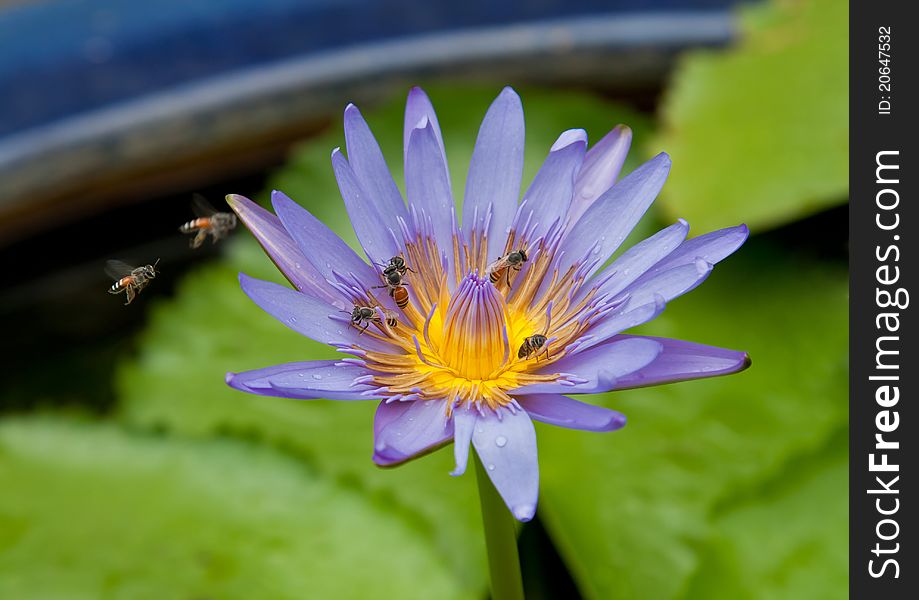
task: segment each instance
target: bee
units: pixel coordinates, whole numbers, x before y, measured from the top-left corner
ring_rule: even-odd
[[[520,271],[523,265],[528,259],[524,249],[520,249],[511,252],[495,261],[488,266],[486,271],[489,275],[490,281],[495,285],[504,275],[508,288],[510,288],[510,270]]]
[[[195,233],[189,244],[193,248],[199,248],[209,234],[212,238],[212,243],[216,243],[220,239],[224,237],[237,226],[237,216],[230,212],[218,212],[202,195],[194,194],[192,203],[192,207],[197,217],[181,226],[178,231],[188,234]]]
[[[381,288],[386,288],[389,294],[394,300],[399,308],[403,309],[407,306],[409,301],[408,292],[405,286],[407,285],[404,281],[403,273],[400,273],[398,269],[392,267],[388,267],[384,272],[384,277],[385,285],[378,286],[374,286],[374,289]]]
[[[383,272],[384,276],[387,276],[392,273],[396,272],[403,276],[405,275],[407,271],[416,272],[408,266],[402,256],[395,256],[390,258],[387,264],[380,264],[384,267]]]
[[[518,351],[517,355],[518,359],[529,359],[531,355],[535,354],[537,362],[540,354],[544,351],[547,359],[550,358],[549,354],[548,339],[547,337],[551,323],[551,312],[547,319],[545,333],[536,333],[525,338]]]
[[[156,277],[159,258],[153,264],[135,268],[123,262],[115,260],[110,260],[106,262],[105,273],[116,280],[108,291],[112,294],[118,294],[125,291],[127,300],[124,305],[130,304],[136,296],[150,281]]]
[[[355,305],[350,314],[351,323],[356,327],[361,327],[361,334],[368,328],[371,323],[381,324],[382,322],[378,314],[373,308],[366,306]],[[398,323],[394,314],[390,311],[383,310],[385,321],[388,326],[394,328]],[[340,311],[346,313],[348,311]]]
[[[545,347],[546,358],[549,359],[549,350],[546,344],[547,340],[546,336],[542,334],[534,334],[525,338],[517,353],[518,359],[528,359],[534,352],[538,363],[538,357],[544,347]]]

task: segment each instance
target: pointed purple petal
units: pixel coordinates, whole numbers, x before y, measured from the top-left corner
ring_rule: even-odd
[[[454,446],[455,468],[450,474],[454,476],[462,475],[465,471],[467,466],[470,445],[476,421],[478,417],[477,413],[473,410],[466,408],[455,408],[453,419],[454,427]]]
[[[662,351],[654,361],[641,369],[620,378],[614,389],[628,389],[731,374],[744,370],[752,364],[747,353],[675,339],[623,335],[616,338],[621,340],[638,339],[652,340],[661,345]]]
[[[650,206],[663,186],[672,164],[668,155],[661,153],[636,169],[612,187],[589,208],[564,239],[562,247],[565,253],[560,265],[560,272],[564,273],[570,265],[583,260],[595,264],[589,272],[595,272],[622,243]]]
[[[311,295],[338,306],[344,306],[345,302],[338,293],[327,285],[324,278],[306,258],[282,224],[278,217],[245,197],[231,193],[226,198],[227,202],[254,236],[269,257],[289,281],[301,292]]]
[[[538,494],[539,477],[535,431],[531,420],[525,411],[517,409],[516,413],[504,411],[500,419],[492,413],[477,419],[472,442],[490,479],[512,513],[519,520],[525,522],[531,520],[535,513]]]
[[[647,276],[651,276],[664,270],[693,263],[698,257],[714,265],[733,253],[745,242],[749,235],[749,230],[746,225],[739,225],[704,234],[685,241],[671,253],[649,270]]]
[[[520,396],[516,398],[532,419],[552,425],[573,429],[589,431],[606,432],[621,429],[626,423],[626,417],[622,414],[606,408],[585,403],[557,394],[536,394],[534,395]]]
[[[617,380],[650,364],[661,351],[661,344],[649,338],[618,339],[599,345],[577,354],[567,356],[541,369],[538,373],[550,374],[555,373],[566,374],[575,378],[574,382],[564,383],[560,381],[527,385],[513,391],[513,396],[548,393],[572,394],[605,392],[615,388]]]
[[[689,229],[689,224],[681,218],[678,222],[658,232],[652,236],[638,243],[620,256],[602,273],[598,275],[595,281],[599,282],[598,291],[599,295],[616,295],[671,253],[684,241]]]
[[[351,325],[347,317],[337,308],[322,301],[274,283],[256,279],[240,273],[239,277],[242,290],[260,307],[289,328],[316,341],[333,345],[352,345],[363,348],[385,352],[400,352],[394,346],[366,335],[361,336],[358,330]],[[332,316],[342,317],[333,321]]]
[[[363,189],[349,163],[341,153],[339,149],[335,149],[332,154],[332,164],[342,197],[355,232],[370,261],[375,263],[386,262],[391,257],[399,254],[401,250],[396,244],[394,236],[401,231],[392,215],[384,216],[382,203]]]
[[[711,273],[713,265],[700,258],[692,263],[662,271],[650,276],[641,278],[633,284],[627,287],[624,293],[628,294],[630,298],[622,310],[627,310],[654,301],[655,296],[661,296],[666,303],[690,291],[702,283]]]
[[[626,305],[625,309],[600,319],[597,323],[592,325],[581,339],[574,343],[575,348],[568,348],[572,354],[583,352],[612,338],[622,332],[650,321],[659,316],[666,306],[664,298],[657,294],[651,302],[630,308]]]
[[[409,92],[406,103],[404,127],[404,158],[407,162],[411,135],[415,128],[425,119],[430,122],[443,165],[447,164],[443,140],[435,110],[430,100],[424,91],[419,87],[413,87]]]
[[[624,125],[618,125],[588,151],[577,178],[570,213],[571,224],[575,223],[593,203],[613,185],[620,172],[629,151],[632,139],[632,130]]]
[[[422,127],[412,130],[406,155],[405,174],[406,193],[410,204],[416,211],[432,220],[435,241],[441,250],[452,248],[452,218],[454,207],[448,176],[442,153],[438,143],[433,124],[429,121]]]
[[[374,450],[373,461],[380,466],[395,466],[439,448],[453,439],[453,421],[446,418],[446,402],[442,400],[397,402],[390,403],[382,402],[378,407],[374,423]]]
[[[537,224],[528,239],[533,240],[546,233],[549,227],[558,220],[560,224],[568,213],[574,189],[575,177],[582,163],[587,143],[587,135],[583,129],[573,129],[563,133],[553,145],[547,157],[524,196],[526,203],[521,203],[515,221],[520,226],[528,221]]]
[[[519,197],[523,165],[525,128],[522,107],[519,97],[511,88],[506,87],[488,109],[479,131],[471,161],[465,189],[463,212],[463,230],[468,237],[474,229],[481,232],[490,213],[490,220],[487,235],[490,255],[504,251],[508,231],[512,223]]]
[[[354,104],[348,104],[344,114],[344,130],[349,163],[352,167],[362,189],[366,191],[384,219],[380,222],[398,232],[396,217],[407,218],[405,205],[377,142],[360,112]]]
[[[359,400],[369,400],[375,397],[361,394],[372,387],[365,385],[352,385],[355,379],[371,373],[367,368],[332,360],[289,363],[237,373],[226,373],[226,383],[231,387],[246,392],[261,395],[300,399]]]
[[[334,272],[344,275],[352,273],[367,285],[376,285],[379,279],[375,270],[364,261],[342,240],[324,224],[305,209],[281,192],[275,190],[272,194],[272,203],[285,228],[296,242],[309,262],[329,281],[335,281]]]

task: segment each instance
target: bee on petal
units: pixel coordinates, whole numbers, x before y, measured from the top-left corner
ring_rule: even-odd
[[[152,264],[139,267],[133,267],[121,261],[115,260],[106,261],[105,273],[116,281],[109,289],[109,294],[118,294],[124,292],[127,298],[125,305],[130,304],[134,299],[156,276],[159,259]]]
[[[194,194],[192,204],[193,211],[198,217],[180,226],[179,231],[186,234],[195,234],[190,243],[191,248],[200,248],[209,234],[212,238],[212,244],[227,236],[229,232],[237,226],[237,216],[231,212],[218,212],[201,194]]]
[[[350,318],[352,325],[361,329],[361,333],[365,332],[371,323],[378,324],[382,324],[382,321],[375,309],[368,306],[355,305],[350,313]],[[387,310],[383,310],[386,324],[392,328],[396,327],[398,323],[395,314]],[[348,311],[340,311],[346,313]]]

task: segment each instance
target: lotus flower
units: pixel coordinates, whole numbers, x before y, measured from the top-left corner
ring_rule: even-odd
[[[295,289],[239,275],[242,289],[255,303],[291,329],[351,356],[338,360],[296,362],[227,375],[227,384],[245,392],[298,399],[371,400],[379,402],[374,421],[373,461],[381,467],[394,466],[454,442],[455,476],[465,472],[471,443],[512,514],[523,522],[535,516],[538,492],[537,442],[532,420],[586,431],[612,431],[625,426],[623,414],[569,397],[734,373],[750,365],[746,353],[677,340],[626,334],[629,329],[656,318],[668,302],[702,283],[716,264],[737,249],[749,234],[743,224],[687,240],[688,224],[680,220],[633,247],[603,268],[660,192],[670,169],[670,157],[660,154],[617,181],[631,141],[631,130],[619,125],[589,150],[584,130],[563,131],[520,200],[524,144],[524,120],[520,98],[506,87],[491,105],[479,130],[466,182],[461,220],[456,212],[442,137],[433,107],[422,89],[411,89],[405,111],[404,146],[406,204],[360,111],[351,104],[343,112],[347,157],[337,148],[330,158],[346,208],[367,258],[366,262],[315,217],[279,191],[271,195],[276,215],[240,196],[228,195],[229,203]]]

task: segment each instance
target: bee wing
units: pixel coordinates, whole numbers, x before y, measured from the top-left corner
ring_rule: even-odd
[[[489,274],[496,271],[509,265],[508,261],[506,257],[501,257],[488,265],[485,272]]]
[[[107,260],[105,267],[105,272],[111,279],[120,279],[125,276],[131,274],[134,269],[135,268],[122,261],[118,260]]]
[[[218,212],[202,194],[194,193],[192,199],[192,209],[197,217],[210,217]]]

